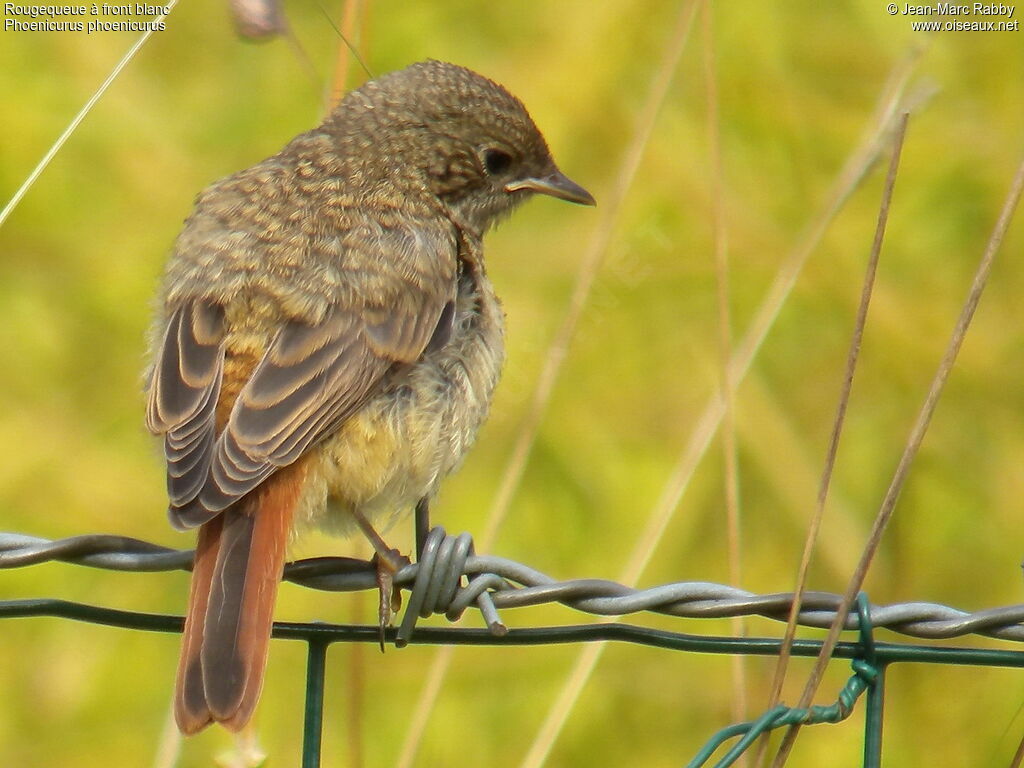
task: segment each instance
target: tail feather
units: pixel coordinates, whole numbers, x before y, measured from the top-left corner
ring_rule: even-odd
[[[229,508],[222,515],[223,525],[217,562],[209,595],[201,654],[202,681],[207,704],[214,719],[220,721],[229,720],[238,709],[244,696],[248,668],[255,661],[245,656],[241,647],[243,633],[258,631],[248,614],[253,607],[245,605],[249,579],[265,577],[265,573],[249,574],[249,565],[256,566],[259,552],[255,551],[253,538],[257,524],[264,521],[265,516],[246,509]],[[271,602],[277,579],[272,577]]]
[[[198,537],[190,591],[189,604],[184,627],[182,647],[178,669],[174,710],[177,723],[182,733],[190,735],[200,731],[213,720],[203,688],[202,669],[200,657],[209,595],[219,547],[222,518],[217,517],[200,527]]]
[[[285,558],[288,534],[303,478],[294,466],[275,474],[252,493],[201,527],[179,672],[175,711],[180,730],[192,734],[214,720],[231,730],[240,730],[250,720],[261,693],[272,624],[273,608]],[[198,548],[204,548],[202,561]]]

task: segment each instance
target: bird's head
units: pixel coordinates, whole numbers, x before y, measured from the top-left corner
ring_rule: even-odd
[[[340,130],[363,131],[378,138],[365,147],[381,161],[397,184],[411,182],[438,198],[454,220],[482,232],[536,192],[579,204],[594,205],[593,196],[559,171],[541,134],[521,102],[500,85],[464,67],[437,61],[424,61],[369,82],[347,96],[336,113]],[[350,126],[341,123],[342,113],[347,114]]]

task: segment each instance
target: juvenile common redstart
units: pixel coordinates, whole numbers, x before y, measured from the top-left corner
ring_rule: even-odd
[[[276,593],[292,529],[306,522],[343,534],[360,527],[387,558],[370,524],[428,502],[442,479],[460,463],[486,416],[503,361],[503,313],[484,269],[481,237],[488,228],[535,192],[582,204],[594,204],[591,194],[559,172],[540,133],[520,101],[499,85],[463,67],[429,60],[369,82],[349,94],[318,128],[298,136],[274,156],[209,186],[199,196],[166,266],[152,338],[146,425],[164,439],[170,522],[178,529],[200,528],[175,693],[175,714],[180,731],[192,735],[214,721],[236,731],[250,720],[262,686]]]

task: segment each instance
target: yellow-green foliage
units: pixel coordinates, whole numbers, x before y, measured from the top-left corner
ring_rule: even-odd
[[[224,4],[184,0],[120,77],[0,231],[0,528],[52,537],[104,531],[189,547],[164,521],[162,463],[142,424],[140,373],[151,296],[164,259],[195,194],[207,183],[271,154],[322,115],[322,94],[285,40],[257,46],[234,38]],[[810,579],[812,589],[843,590],[1024,150],[1024,37],[1021,32],[919,34],[876,0],[840,3],[735,1],[715,4],[713,30],[734,339],[743,335],[776,272],[820,215],[841,168],[866,128],[888,75],[913,48],[927,46],[911,76],[910,91],[933,93],[910,125],[830,503]],[[714,197],[704,72],[705,30],[699,15],[613,233],[510,513],[491,552],[527,562],[555,576],[617,578],[719,378],[712,220]],[[564,317],[580,260],[609,209],[612,187],[678,16],[680,2],[376,2],[368,3],[361,47],[376,74],[431,56],[463,63],[505,84],[527,103],[564,170],[599,198],[596,211],[536,200],[488,239],[488,267],[508,312],[509,360],[490,421],[464,469],[443,488],[434,516],[451,530],[481,531],[528,406],[546,351]],[[1024,451],[1024,221],[1017,221],[1005,243],[971,331],[866,585],[874,602],[938,601],[972,610],[1019,601]],[[820,474],[884,176],[884,163],[874,167],[815,249],[735,401],[742,513],[742,588],[771,592],[791,589]],[[44,619],[0,621],[0,767],[150,766],[166,718],[178,638]],[[618,646],[608,648],[551,755],[550,766],[678,766],[712,733],[732,720],[736,696],[729,659]],[[580,649],[459,649],[416,765],[518,766]],[[890,766],[1007,764],[1019,734],[1020,678],[1014,672],[927,667],[897,669],[888,686],[886,757]],[[136,35],[5,32],[0,39],[0,198],[6,200]],[[434,649],[414,647],[385,654],[337,645],[329,657],[324,766],[349,766],[351,746],[361,737],[367,766],[393,766]],[[717,441],[702,462],[639,584],[729,580],[721,451]],[[51,564],[0,574],[0,598],[57,597],[150,612],[181,612],[188,586],[185,573],[128,575]],[[298,764],[304,656],[301,643],[275,642],[259,719],[261,739],[274,767]],[[283,587],[278,615],[289,620],[373,621],[373,601]],[[790,766],[858,765],[861,734],[856,717],[849,724],[804,730]],[[332,73],[339,42],[316,2],[286,5],[294,30],[323,81]],[[207,766],[231,741],[215,729],[185,744],[178,766]],[[585,621],[566,609],[506,611],[512,626]],[[772,663],[747,662],[751,712],[764,706]],[[365,554],[364,544],[324,539],[305,541],[296,554]],[[728,633],[730,624],[634,617],[633,621],[694,632]],[[819,697],[828,702],[849,671],[837,663]],[[808,665],[793,668],[785,698],[796,699]],[[751,634],[780,634],[780,625],[757,620]],[[410,529],[402,524],[389,537],[408,550]]]

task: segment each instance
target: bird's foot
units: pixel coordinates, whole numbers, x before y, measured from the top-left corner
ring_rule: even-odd
[[[381,651],[385,650],[385,630],[391,623],[391,618],[401,607],[401,591],[394,583],[394,575],[412,561],[396,549],[386,549],[375,553],[371,561],[375,565],[376,573],[376,580],[379,590],[379,606],[378,610],[379,628],[379,640]]]

